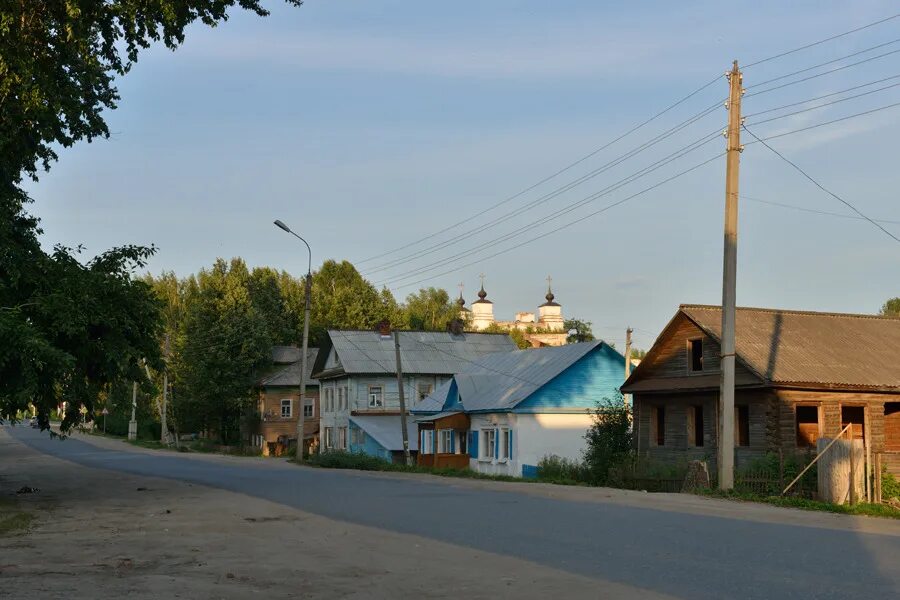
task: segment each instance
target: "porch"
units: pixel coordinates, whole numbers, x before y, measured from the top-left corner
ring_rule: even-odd
[[[418,430],[420,451],[417,457],[417,464],[424,467],[462,469],[469,468],[469,457],[467,445],[470,422],[468,415],[461,413],[442,413],[437,415],[422,417],[418,420]]]

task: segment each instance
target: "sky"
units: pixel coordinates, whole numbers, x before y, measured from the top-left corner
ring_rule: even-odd
[[[268,0],[268,19],[237,11],[219,27],[191,26],[176,52],[154,46],[119,83],[120,107],[105,114],[112,136],[60,151],[60,161],[29,188],[46,246],[84,244],[86,257],[123,243],[155,244],[159,249],[148,270],[189,275],[224,256],[304,274],[306,248],[271,224],[280,218],[308,240],[315,266],[328,258],[351,260],[370,281],[402,298],[421,287],[439,286],[474,301],[482,275],[498,320],[538,308],[546,292],[548,274],[566,316],[592,321],[596,334],[622,348],[626,326],[635,328],[635,346],[646,349],[682,303],[721,303],[725,165],[722,136],[648,173],[642,171],[726,126],[727,71],[734,59],[746,65],[892,15],[897,5],[887,0],[759,2],[737,8],[728,2],[459,2],[308,0],[299,8]],[[874,314],[888,297],[900,295],[900,245],[817,187],[744,132],[741,162],[737,296],[739,305]],[[764,138],[900,102],[900,85],[900,77],[819,100],[812,99],[900,74],[900,52],[755,96],[756,92],[899,49],[900,18],[744,70],[746,126]],[[768,141],[829,189],[900,237],[899,171],[895,141],[900,133],[900,106]],[[532,186],[583,158],[707,83],[703,90],[638,130],[538,186]],[[707,109],[711,112],[636,154],[630,152]],[[868,91],[868,95],[756,125],[760,121]],[[885,46],[792,76],[780,77],[880,45]],[[666,183],[661,182],[708,159],[713,161]]]

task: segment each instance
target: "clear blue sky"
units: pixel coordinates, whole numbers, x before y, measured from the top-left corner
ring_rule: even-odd
[[[739,6],[725,2],[391,2],[310,0],[297,10],[271,0],[272,17],[261,19],[235,11],[229,22],[215,29],[193,26],[179,51],[153,48],[120,83],[121,107],[107,114],[113,137],[61,151],[61,160],[30,189],[43,222],[45,243],[86,244],[88,256],[124,242],[158,245],[150,270],[189,274],[222,257],[242,256],[251,265],[268,265],[301,275],[307,262],[300,246],[271,225],[279,217],[309,239],[316,264],[329,257],[359,262],[440,229],[512,195],[593,150],[723,72],[735,57],[746,64],[896,13],[896,2],[760,2]],[[681,302],[720,303],[724,159],[535,243],[424,282],[451,290],[462,280],[471,303],[482,271],[499,319],[541,303],[549,273],[566,315],[594,321],[596,333],[621,347],[626,324],[637,328],[636,345],[646,348]],[[738,291],[739,305],[874,313],[888,296],[900,295],[900,245],[866,222],[774,207],[749,197],[848,215],[848,209],[813,186],[759,144],[747,146],[742,158]],[[815,177],[874,218],[900,221],[898,151],[900,107],[770,142]],[[521,228],[619,180],[726,124],[724,107],[636,157],[501,225],[390,271],[367,272],[383,260],[359,265],[373,283],[510,234],[510,241],[472,255],[463,264],[590,213],[724,150],[722,139],[531,233]],[[609,161],[726,97],[724,78],[662,118],[555,179],[483,217],[503,215]],[[900,74],[900,53],[779,91],[745,99],[745,115]],[[745,70],[746,86],[900,38],[900,18],[869,30]],[[900,101],[898,87],[751,128],[768,136]],[[416,277],[389,285],[400,299],[415,288]],[[863,58],[900,48],[900,42],[859,57]],[[454,235],[467,231],[479,221],[459,226]],[[784,112],[747,118],[749,123]],[[884,225],[899,236],[899,224]]]

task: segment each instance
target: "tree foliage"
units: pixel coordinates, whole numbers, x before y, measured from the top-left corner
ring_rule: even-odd
[[[412,330],[427,330],[436,331],[445,330],[450,321],[459,317],[460,312],[459,305],[451,298],[446,290],[433,287],[420,289],[417,293],[409,294],[406,299],[404,312],[406,324]]]
[[[884,316],[889,316],[900,317],[900,297],[896,297],[888,300],[884,303],[881,309],[880,314]]]
[[[633,438],[631,406],[625,403],[621,395],[617,393],[616,397],[599,402],[592,415],[592,424],[585,436],[587,444],[584,453],[584,458],[592,483],[603,485],[608,481],[610,468],[618,466],[631,455]]]
[[[588,321],[572,318],[564,321],[563,329],[567,332],[575,332],[569,334],[567,338],[567,343],[574,343],[591,341],[595,339],[592,330],[592,323]]]

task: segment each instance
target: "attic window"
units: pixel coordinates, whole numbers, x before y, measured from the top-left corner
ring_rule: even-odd
[[[692,372],[703,372],[703,340],[702,339],[693,339],[688,341],[689,361],[689,370]]]

